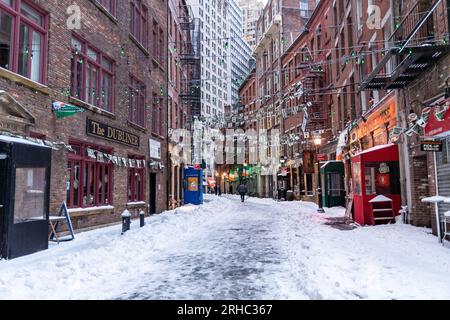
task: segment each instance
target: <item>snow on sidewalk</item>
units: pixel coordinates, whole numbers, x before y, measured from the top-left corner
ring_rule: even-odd
[[[63,299],[176,298],[181,299],[198,298],[215,299],[235,297],[241,298],[290,299],[450,299],[450,244],[445,248],[439,245],[436,237],[430,235],[430,230],[401,224],[359,228],[349,231],[340,231],[324,224],[327,217],[343,216],[344,209],[327,209],[326,215],[318,215],[314,204],[299,202],[277,202],[267,199],[249,199],[244,205],[234,196],[215,197],[206,195],[207,201],[203,207],[189,206],[148,218],[146,227],[139,229],[138,222],[132,222],[132,230],[124,236],[120,235],[121,225],[78,234],[75,241],[52,246],[47,251],[10,261],[0,261],[0,299]]]
[[[450,244],[445,248],[438,244],[437,238],[431,234],[431,230],[424,228],[418,228],[398,222],[397,224],[372,227],[363,227],[350,231],[339,231],[323,224],[328,216],[343,216],[343,210],[327,209],[325,215],[315,214],[316,208],[313,204],[304,204],[297,211],[310,214],[296,214],[294,210],[299,206],[291,203],[286,205],[286,224],[295,225],[300,228],[286,228],[285,247],[289,250],[290,262],[298,284],[313,299],[450,299]]]

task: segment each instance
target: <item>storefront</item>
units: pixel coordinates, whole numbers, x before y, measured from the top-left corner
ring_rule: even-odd
[[[342,157],[348,160],[345,164],[347,175],[346,185],[350,192],[347,206],[353,205],[354,220],[363,225],[374,225],[380,223],[385,223],[393,220],[393,216],[398,214],[401,204],[399,149],[397,145],[391,144],[392,133],[397,126],[397,109],[395,91],[383,98],[372,110],[365,114],[359,122],[352,124],[348,134],[349,143],[348,152],[344,146],[340,147],[348,153]],[[373,211],[373,205],[369,201],[380,195],[392,199],[392,215],[390,220],[381,214],[377,216]],[[342,140],[347,139],[343,135]]]
[[[50,188],[51,160],[52,152],[51,148],[33,143],[23,139],[0,135],[0,218],[0,258],[10,259],[37,252],[48,248],[48,229]]]
[[[354,221],[362,225],[374,225],[392,222],[395,216],[399,213],[401,206],[400,172],[398,146],[393,144],[374,147],[361,153],[352,158],[352,169],[354,200]],[[387,201],[385,208],[375,207],[371,201],[379,196],[384,196]]]
[[[43,250],[48,249],[48,227],[50,188],[51,161],[52,151],[50,144],[46,145],[43,141],[33,142],[30,134],[36,123],[35,117],[9,94],[0,90],[0,258],[11,259]]]
[[[328,208],[342,206],[343,208],[346,204],[346,200],[345,198],[346,194],[344,184],[344,176],[345,172],[344,163],[341,161],[328,161],[323,163],[320,170],[321,174],[323,194],[323,205]]]

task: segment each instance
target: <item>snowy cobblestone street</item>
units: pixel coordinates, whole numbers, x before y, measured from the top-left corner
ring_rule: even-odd
[[[75,241],[51,246],[48,251],[10,261],[0,261],[0,299],[41,299],[387,299],[450,298],[450,281],[445,280],[450,270],[450,249],[439,246],[436,238],[429,234],[430,230],[417,228],[399,223],[395,225],[361,228],[345,232],[324,224],[327,217],[343,216],[343,209],[327,209],[326,215],[318,215],[314,204],[297,202],[281,203],[266,199],[249,199],[244,205],[235,196],[207,196],[205,205],[201,207],[189,206],[148,218],[146,228],[138,229],[138,222],[133,222],[131,232],[120,236],[120,225],[79,234]]]

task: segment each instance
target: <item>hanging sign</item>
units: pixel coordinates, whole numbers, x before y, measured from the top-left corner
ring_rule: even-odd
[[[76,115],[76,114],[84,112],[83,108],[67,104],[63,102],[53,102],[52,106],[52,110],[54,111],[57,118],[58,119],[59,119]]]
[[[441,135],[446,134],[450,131],[450,99],[444,100],[443,99],[440,103],[436,103],[432,109],[425,127],[425,135],[429,137]]]
[[[443,150],[443,142],[441,141],[423,141],[419,144],[421,144],[421,151],[428,152],[442,152]]]
[[[87,119],[86,130],[87,134],[93,136],[120,143],[128,145],[134,147],[140,147],[140,140],[139,136],[133,134],[120,129],[115,128],[105,124],[89,119]]]

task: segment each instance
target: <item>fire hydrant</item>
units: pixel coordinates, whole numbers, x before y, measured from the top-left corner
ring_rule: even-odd
[[[142,209],[139,214],[140,216],[140,226],[141,228],[145,226],[145,213]]]
[[[129,211],[127,210],[125,210],[122,214],[122,234],[130,230],[131,220],[131,215]]]

